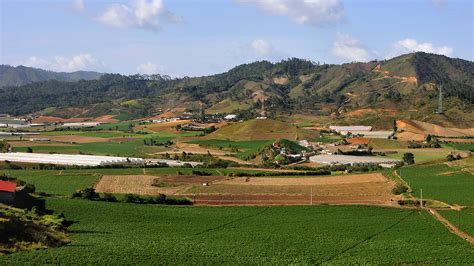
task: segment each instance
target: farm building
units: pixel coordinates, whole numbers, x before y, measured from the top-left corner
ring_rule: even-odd
[[[101,122],[82,122],[80,123],[66,123],[62,124],[62,127],[90,127],[97,126],[103,123]]]
[[[233,114],[229,114],[225,116],[224,119],[227,120],[233,120],[237,118],[237,115]]]
[[[0,203],[11,203],[14,201],[16,189],[16,183],[7,181],[0,180]]]
[[[317,155],[310,157],[310,161],[312,162],[325,164],[336,165],[364,166],[375,165],[379,165],[383,167],[392,167],[401,162],[401,160],[386,158],[373,157],[365,156],[338,155],[333,155],[323,154],[321,155]]]
[[[388,138],[392,137],[395,133],[394,131],[340,131],[340,134],[343,135],[348,135],[348,133],[351,133],[352,136],[362,136],[366,138],[389,139]]]
[[[31,163],[53,164],[60,165],[94,166],[106,165],[127,164],[143,164],[146,162],[140,158],[114,157],[110,156],[77,155],[61,154],[49,154],[27,153],[0,153],[0,161],[20,162]]]
[[[372,130],[372,127],[370,126],[329,126],[329,129],[334,131],[338,133],[341,133],[341,131],[348,132],[358,131],[367,132]]]

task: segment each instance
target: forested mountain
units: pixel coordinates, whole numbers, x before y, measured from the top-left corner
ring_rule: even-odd
[[[50,80],[68,81],[89,80],[99,79],[102,74],[97,72],[87,71],[78,71],[69,73],[48,71],[40,69],[22,66],[15,67],[7,65],[0,65],[0,87],[13,86],[19,86],[35,82]]]
[[[295,113],[307,113],[319,115],[350,116],[357,110],[389,110],[391,115],[421,119],[431,115],[435,119],[474,123],[472,116],[474,100],[474,63],[466,60],[449,58],[444,56],[424,53],[411,53],[388,60],[338,65],[328,65],[295,58],[275,63],[263,61],[240,65],[224,73],[202,77],[173,79],[161,75],[145,76],[127,76],[107,74],[97,80],[72,82],[50,81],[39,82],[15,88],[7,87],[0,89],[0,113],[10,113],[18,115],[40,111],[49,107],[61,108],[98,106],[103,108],[95,108],[95,114],[107,113],[112,109],[126,109],[134,113],[134,117],[147,116],[168,108],[184,107],[190,109],[203,109],[208,113],[228,113],[245,110],[272,115]],[[445,111],[442,117],[433,115],[437,109],[438,85],[442,85]]]

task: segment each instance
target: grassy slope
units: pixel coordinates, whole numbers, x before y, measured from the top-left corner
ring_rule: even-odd
[[[273,140],[283,138],[291,140],[304,139],[308,139],[315,140],[318,136],[318,132],[314,131],[297,128],[297,127],[284,122],[269,119],[267,120],[252,120],[231,124],[223,127],[205,137],[207,139],[221,139],[244,140]]]
[[[1,264],[18,263],[103,263],[128,264],[154,263],[167,264],[203,264],[289,264],[293,263],[314,264],[323,262],[338,263],[468,263],[474,260],[471,248],[467,243],[448,232],[441,224],[430,217],[427,213],[410,210],[370,207],[340,206],[294,207],[177,207],[98,202],[67,200],[48,200],[48,207],[65,213],[66,217],[78,222],[70,227],[73,243],[66,247],[11,255],[0,257]]]
[[[473,195],[474,187],[474,179],[472,173],[460,170],[464,167],[455,166],[451,167],[445,164],[433,163],[434,164],[417,165],[401,168],[396,171],[409,183],[413,190],[415,196],[420,197],[420,189],[423,189],[423,197],[429,199],[434,199],[453,204],[467,205],[474,206],[474,199]]]

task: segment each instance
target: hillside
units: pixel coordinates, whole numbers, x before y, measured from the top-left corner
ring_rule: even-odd
[[[214,132],[204,137],[207,139],[220,139],[243,140],[272,140],[279,139],[300,140],[305,139],[314,140],[318,138],[319,134],[318,132],[311,130],[301,129],[283,122],[269,119],[265,120],[258,120],[251,120],[230,124],[220,128]]]
[[[20,86],[36,82],[50,80],[67,81],[90,80],[98,79],[102,74],[97,72],[87,71],[78,71],[69,73],[63,72],[57,72],[42,70],[42,69],[20,66],[15,67],[7,65],[0,65],[0,87],[15,86]]]
[[[46,81],[13,88],[0,88],[0,113],[10,113],[20,115],[54,108],[60,114],[62,109],[74,108],[85,110],[93,107],[95,116],[114,114],[111,110],[131,112],[131,117],[143,117],[158,114],[169,108],[183,108],[196,111],[203,109],[209,114],[218,113],[249,112],[252,118],[259,114],[272,117],[296,113],[323,116],[331,115],[336,123],[352,123],[371,124],[378,123],[377,128],[388,128],[395,118],[417,120],[452,127],[474,127],[474,62],[421,52],[404,55],[387,60],[337,65],[320,64],[311,61],[293,58],[276,63],[262,61],[240,65],[224,73],[203,77],[171,79],[165,76],[136,76],[105,75],[98,80],[73,82]],[[443,86],[443,114],[436,114],[438,93],[438,84]]]

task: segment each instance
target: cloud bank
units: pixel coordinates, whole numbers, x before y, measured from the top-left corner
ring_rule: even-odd
[[[295,22],[299,24],[306,24],[316,26],[336,22],[340,20],[344,17],[344,9],[340,0],[235,0],[239,3],[253,6],[265,13],[272,15],[287,16]]]
[[[46,59],[36,56],[32,56],[25,60],[18,63],[21,65],[38,68],[55,71],[66,72],[71,72],[81,70],[99,69],[104,67],[104,63],[98,60],[92,55],[88,53],[83,53],[69,57],[61,56],[56,56],[51,59]]]
[[[344,60],[349,61],[366,62],[371,60],[375,57],[373,52],[371,51],[360,41],[347,34],[338,33],[335,40],[332,45],[332,53],[337,57]]]
[[[97,18],[98,21],[112,27],[123,28],[135,28],[155,31],[161,29],[163,24],[180,22],[182,19],[168,10],[165,6],[162,0],[134,0],[126,4],[113,4],[108,6]]]

